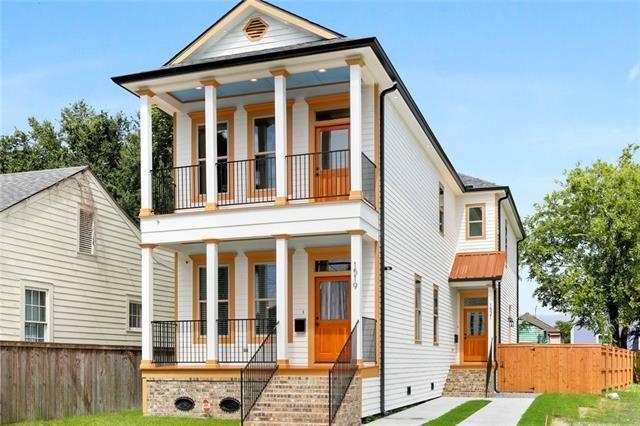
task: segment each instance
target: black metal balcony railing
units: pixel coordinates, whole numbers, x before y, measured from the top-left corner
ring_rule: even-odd
[[[244,368],[241,371],[241,421],[244,422],[260,396],[268,384],[278,368],[277,361],[277,322],[269,331],[262,341],[260,345]]]
[[[377,332],[377,323],[375,319],[366,317],[362,317],[362,346],[363,344],[362,353],[363,361],[368,362],[376,362],[377,342],[376,336]]]
[[[318,199],[323,199],[335,197],[347,197],[350,192],[350,154],[349,149],[342,150],[328,151],[291,155],[287,156],[287,171],[289,179],[289,200]]]
[[[265,156],[252,159],[223,162],[217,163],[218,177],[218,183],[223,182],[227,183],[229,190],[219,194],[218,201],[219,205],[253,204],[274,201],[276,193],[276,177],[275,156]]]
[[[276,322],[275,319],[221,319],[217,320],[219,337],[218,347],[219,363],[244,363],[248,362],[266,334],[271,331]]]
[[[357,337],[358,323],[356,323],[337,358],[334,364],[329,371],[329,424],[332,424],[353,379],[358,367],[356,358],[357,354]]]
[[[376,205],[376,186],[375,177],[376,165],[362,152],[362,186],[363,196],[364,200],[370,204],[375,207]]]
[[[204,363],[206,360],[206,337],[201,334],[203,327],[206,329],[206,322],[195,320],[181,320],[179,321],[152,321],[152,361],[157,364],[194,363]]]

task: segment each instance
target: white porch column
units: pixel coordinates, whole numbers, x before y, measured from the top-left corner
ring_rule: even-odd
[[[207,296],[206,311],[207,325],[206,323],[207,339],[207,359],[206,364],[210,366],[218,366],[219,357],[218,350],[218,330],[217,326],[218,312],[218,256],[219,240],[210,239],[203,242],[206,244],[206,290]]]
[[[271,73],[274,77],[274,102],[275,120],[276,180],[276,194],[275,205],[283,205],[287,204],[287,168],[286,164],[287,146],[287,109],[286,86],[286,80],[289,74],[285,69],[271,70]]]
[[[136,92],[140,97],[140,150],[141,184],[141,206],[139,214],[140,217],[149,216],[152,214],[152,185],[151,181],[152,159],[152,129],[151,98],[156,94],[149,89],[143,89]]]
[[[201,81],[205,91],[205,144],[206,150],[205,154],[206,158],[206,203],[205,210],[217,210],[218,191],[217,178],[217,89],[220,85],[215,79]]]
[[[350,70],[350,169],[350,195],[349,199],[358,200],[363,198],[362,189],[362,88],[362,67],[364,63],[361,57],[359,56],[345,60]]]
[[[356,358],[361,365],[363,358],[363,350],[362,345],[363,341],[362,336],[362,299],[363,257],[363,236],[366,232],[362,230],[349,230],[351,245],[351,330],[358,323],[357,336],[357,349]]]
[[[289,363],[287,347],[288,343],[288,278],[288,235],[274,235],[276,242],[276,308],[278,325],[277,328],[277,359],[279,365],[287,367]]]
[[[141,317],[142,329],[142,364],[149,365],[152,361],[152,330],[151,323],[153,320],[154,303],[153,302],[153,260],[152,253],[156,245],[150,244],[140,244],[141,252],[141,298],[142,308]]]
[[[487,358],[491,354],[492,344],[492,340],[494,337],[494,332],[495,304],[493,288],[490,283],[487,287],[488,294],[487,295],[487,321],[486,325],[487,329]],[[495,354],[492,355],[495,357]]]

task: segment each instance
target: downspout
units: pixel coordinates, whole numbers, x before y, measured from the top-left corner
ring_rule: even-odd
[[[385,156],[385,96],[391,92],[397,90],[397,85],[394,81],[392,86],[382,91],[379,96],[379,106],[380,110],[379,119],[379,140],[380,144],[379,165],[379,171],[380,175],[379,180],[380,184],[379,221],[380,264],[379,268],[380,272],[380,308],[380,376],[379,380],[380,386],[380,413],[385,416],[385,315],[385,277],[386,273],[385,256],[385,193],[384,176],[385,164],[384,160]]]
[[[500,393],[497,386],[497,365],[496,361],[497,349],[497,344],[501,342],[501,288],[502,282],[500,281],[496,290],[496,280],[493,281],[494,301],[494,308],[497,314],[495,315],[494,324],[493,358],[491,362],[493,363],[493,372],[494,378],[493,385],[495,393]],[[509,198],[508,190],[504,196],[498,199],[497,206],[498,230],[497,228],[498,247],[498,251],[501,251],[501,238],[502,234],[501,231],[502,227],[501,220],[501,202]],[[495,309],[496,305],[498,309]],[[496,292],[497,294],[497,300],[496,297]]]

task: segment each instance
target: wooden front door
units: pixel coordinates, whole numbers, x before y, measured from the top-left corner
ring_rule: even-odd
[[[482,362],[487,361],[487,308],[472,307],[463,309],[464,324],[463,345],[463,362]]]
[[[350,307],[350,276],[341,276],[337,277],[318,277],[315,281],[315,362],[334,362],[347,339],[351,330]]]
[[[350,191],[350,184],[349,131],[349,124],[319,127],[316,130],[316,136],[315,175],[313,183],[313,189],[314,197],[324,200],[335,200],[348,195]]]

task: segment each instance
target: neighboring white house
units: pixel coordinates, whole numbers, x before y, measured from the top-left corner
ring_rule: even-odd
[[[442,395],[450,372],[474,369],[483,384],[497,344],[517,342],[518,294],[518,242],[525,236],[509,187],[462,175],[455,170],[376,38],[349,38],[263,1],[243,0],[160,68],[112,78],[118,85],[139,96],[141,135],[141,223],[143,271],[143,408],[147,414],[199,415],[210,405],[212,415],[238,417],[227,397],[240,399],[246,421],[323,423],[334,421],[355,424],[360,418]],[[150,322],[158,307],[150,297],[157,286],[149,256],[162,246],[178,251],[177,321]],[[154,104],[174,117],[174,168],[151,170],[151,108]],[[330,405],[313,402],[319,392],[331,395]],[[154,41],[141,38],[134,51]],[[345,391],[349,404],[341,404]]]
[[[141,345],[140,235],[136,226],[117,205],[90,170],[86,166],[0,175],[0,340],[112,345]],[[159,249],[154,255],[156,316],[166,319],[173,318],[174,272],[173,253]]]

